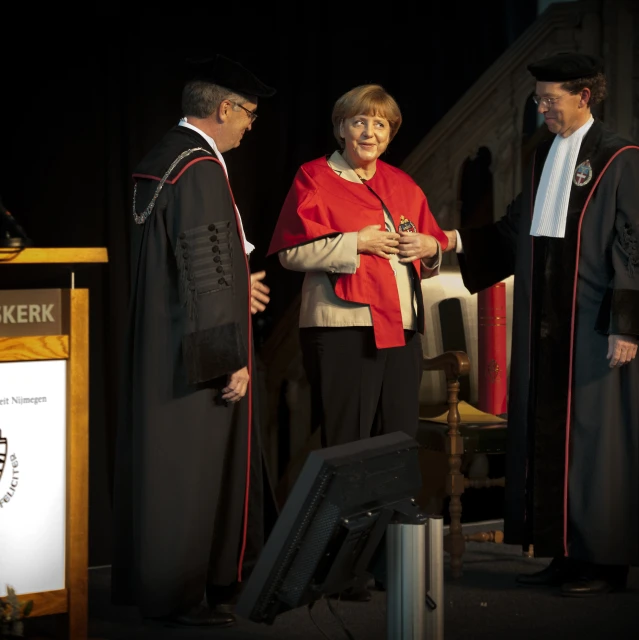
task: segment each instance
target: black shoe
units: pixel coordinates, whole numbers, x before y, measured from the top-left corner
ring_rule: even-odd
[[[629,567],[625,566],[618,566],[595,565],[590,564],[584,566],[582,572],[574,579],[563,584],[561,588],[561,592],[563,596],[572,597],[584,597],[593,596],[622,591],[626,588]]]
[[[233,601],[231,602],[223,603],[219,603],[210,608],[212,610],[219,613],[228,614],[234,615],[237,601]]]
[[[612,582],[602,579],[598,579],[586,580],[583,579],[563,584],[561,588],[561,592],[562,596],[573,597],[583,597],[599,595],[621,590],[626,587],[618,588]]]
[[[559,586],[572,580],[576,579],[579,575],[579,563],[573,559],[562,557],[558,557],[553,559],[547,567],[540,571],[530,574],[519,574],[516,578],[517,583],[524,586]]]
[[[183,613],[172,615],[165,620],[171,624],[193,627],[196,626],[210,626],[223,627],[230,626],[235,623],[235,618],[233,614],[229,612],[220,611],[217,607],[212,609],[202,604]]]
[[[234,614],[237,603],[238,602],[242,587],[239,583],[235,583],[227,586],[220,586],[208,585],[206,591],[206,602],[211,610],[219,613],[228,614]]]
[[[367,588],[360,587],[356,588],[350,588],[338,593],[331,595],[331,598],[335,598],[342,601],[359,602],[369,602],[372,598],[372,593]]]

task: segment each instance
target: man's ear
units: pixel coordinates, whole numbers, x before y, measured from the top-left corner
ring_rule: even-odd
[[[590,102],[591,96],[591,90],[588,88],[583,88],[580,95],[580,101],[579,106],[584,107],[588,106]]]
[[[232,110],[232,103],[228,100],[223,100],[218,107],[216,111],[217,118],[219,122],[224,122],[228,119],[230,111]]]

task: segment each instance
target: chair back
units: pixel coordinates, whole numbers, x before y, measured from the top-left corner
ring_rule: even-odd
[[[465,351],[469,356],[471,368],[470,376],[460,379],[460,399],[477,407],[478,399],[478,331],[477,294],[470,294],[464,286],[459,267],[443,267],[438,276],[422,281],[422,288],[425,310],[425,332],[422,338],[424,357],[433,357],[445,351],[454,350]],[[420,392],[420,403],[426,405],[436,405],[446,401],[446,379],[443,371],[424,371],[422,378]],[[510,371],[512,324],[513,276],[503,280],[506,284],[507,342],[507,376]]]

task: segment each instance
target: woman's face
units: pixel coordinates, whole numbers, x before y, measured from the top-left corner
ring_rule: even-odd
[[[375,162],[380,155],[385,151],[389,143],[390,135],[390,126],[388,120],[380,116],[364,115],[358,115],[344,119],[340,125],[340,134],[344,139],[345,146],[344,152],[352,167],[364,167]]]

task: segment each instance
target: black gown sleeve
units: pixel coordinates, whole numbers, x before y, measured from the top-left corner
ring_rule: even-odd
[[[168,226],[179,282],[180,300],[184,331],[182,338],[184,363],[191,383],[203,383],[234,372],[246,366],[248,362],[247,337],[243,333],[238,311],[243,305],[236,305],[236,296],[245,296],[248,308],[247,270],[237,226],[233,202],[224,171],[217,162],[202,160],[188,168],[176,183],[172,203],[173,219]]]
[[[626,152],[628,156],[628,161],[623,169],[617,190],[615,225],[615,234],[611,255],[614,274],[612,285],[603,301],[596,328],[604,334],[619,334],[639,336],[639,151],[631,150]]]
[[[520,193],[508,207],[505,215],[496,222],[479,227],[460,229],[459,232],[462,243],[463,252],[457,255],[464,284],[470,293],[474,294],[499,282],[513,274],[515,270],[515,261],[517,240],[522,212],[522,197]]]

